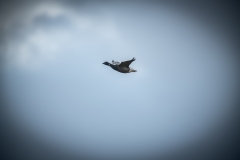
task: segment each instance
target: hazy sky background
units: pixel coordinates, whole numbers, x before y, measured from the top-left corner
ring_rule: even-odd
[[[112,3],[102,2],[78,2],[67,3],[59,2],[32,2],[21,4],[12,12],[6,17],[1,25],[1,32],[4,38],[1,43],[3,63],[1,68],[5,93],[9,98],[12,107],[8,108],[9,114],[17,125],[26,129],[50,145],[67,151],[73,154],[90,154],[96,156],[116,156],[123,155],[132,156],[160,154],[168,152],[194,142],[202,138],[220,124],[225,122],[232,111],[231,107],[236,90],[237,80],[236,76],[237,70],[234,54],[228,40],[216,32],[209,26],[183,11],[162,3],[126,2],[116,2]],[[125,61],[133,58],[137,58],[130,66],[139,72],[128,74],[124,74],[117,72],[102,64],[105,61]]]

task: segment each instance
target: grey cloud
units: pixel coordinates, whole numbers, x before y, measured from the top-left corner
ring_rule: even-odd
[[[32,21],[33,25],[36,27],[42,27],[48,29],[59,27],[63,28],[65,27],[67,27],[72,24],[71,23],[70,19],[67,16],[63,15],[58,15],[54,17],[50,17],[50,16],[46,14],[41,14],[43,15],[39,15],[35,17]]]

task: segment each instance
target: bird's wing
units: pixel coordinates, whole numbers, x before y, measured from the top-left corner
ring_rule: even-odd
[[[119,67],[129,67],[130,64],[134,61],[135,61],[135,58],[131,59],[133,60],[125,61],[120,63]]]
[[[121,63],[113,60],[112,59],[112,63],[115,65],[119,65]]]

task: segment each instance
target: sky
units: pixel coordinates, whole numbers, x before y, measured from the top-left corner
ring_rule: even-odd
[[[106,158],[122,156],[131,157],[155,155],[167,153],[204,139],[204,137],[229,120],[234,108],[232,107],[237,93],[238,76],[236,55],[231,44],[224,34],[221,34],[210,25],[199,20],[185,11],[164,3],[146,2],[74,2],[44,1],[42,2],[32,2],[15,5],[8,4],[5,11],[9,15],[1,18],[3,22],[0,26],[2,38],[0,43],[1,49],[2,66],[1,71],[4,93],[11,107],[8,107],[6,112],[14,124],[19,128],[23,128],[52,147],[60,149],[74,155],[90,155],[95,158],[102,157]],[[117,72],[101,63],[114,60],[119,62],[132,59],[134,56],[136,60],[130,65],[138,72],[126,74]]]

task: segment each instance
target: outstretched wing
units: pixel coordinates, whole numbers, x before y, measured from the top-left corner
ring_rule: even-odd
[[[118,66],[121,67],[129,67],[130,64],[134,61],[135,61],[135,58],[132,59],[132,60],[121,62],[122,63]]]

